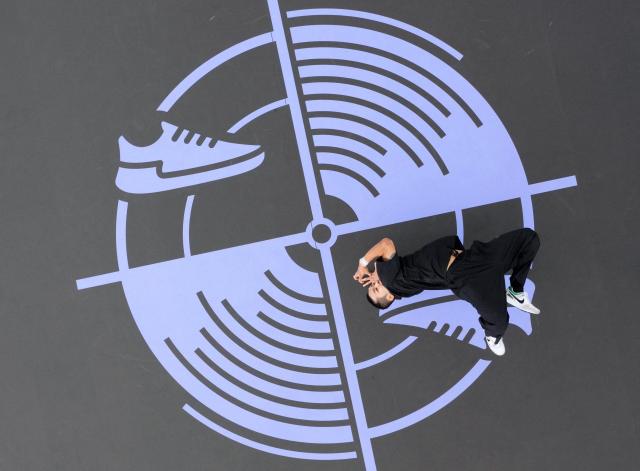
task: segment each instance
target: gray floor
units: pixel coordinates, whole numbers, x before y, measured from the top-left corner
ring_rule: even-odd
[[[271,28],[266,2],[257,0],[170,2],[166,1],[53,2],[41,1],[4,1],[0,18],[0,125],[2,266],[0,284],[0,470],[250,470],[364,469],[359,460],[327,463],[292,460],[255,451],[220,436],[192,420],[180,409],[188,397],[150,353],[134,322],[119,283],[78,292],[75,279],[115,270],[115,210],[119,194],[113,185],[119,159],[117,140],[123,133],[137,142],[151,142],[153,111],[167,94],[189,71],[220,50]],[[379,470],[632,470],[640,458],[638,352],[640,321],[637,306],[640,260],[635,242],[639,224],[637,109],[639,7],[635,1],[471,1],[465,0],[284,2],[286,7],[328,5],[373,11],[416,24],[465,53],[459,69],[493,106],[513,138],[531,183],[576,174],[578,187],[535,196],[533,202],[543,247],[535,263],[536,299],[544,311],[529,339],[514,330],[508,340],[509,352],[454,403],[422,423],[373,444]],[[251,216],[261,234],[273,235],[307,221],[299,199],[287,197],[301,189],[289,181],[270,213],[253,216],[240,210],[247,198],[259,198],[262,190],[228,195],[228,203],[204,209],[227,223],[225,232],[204,218],[195,243],[200,251],[241,243],[242,221]],[[177,257],[175,242],[161,236],[174,230],[175,201],[168,196],[144,200],[132,210],[145,217],[130,235],[140,264]],[[425,333],[431,348],[416,347],[400,369],[383,373],[393,381],[398,400],[388,404],[373,398],[364,406],[375,419],[402,405],[403,397],[430,388],[428,377],[401,386],[404,370],[450,352],[437,336]],[[516,225],[510,202],[471,210],[465,217],[468,239],[485,239]],[[174,115],[205,129],[226,124],[228,106],[197,90]],[[269,92],[271,65],[256,56],[257,72],[243,85],[247,101]],[[379,390],[392,382],[364,376],[362,389]],[[355,246],[341,248],[346,255],[337,270],[348,275]],[[408,225],[396,236],[411,243],[416,235]],[[365,351],[377,337],[363,336],[355,347]],[[238,86],[232,74],[221,77],[220,87]],[[370,329],[354,320],[352,329]]]

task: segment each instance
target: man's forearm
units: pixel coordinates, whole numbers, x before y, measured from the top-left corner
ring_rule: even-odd
[[[390,259],[395,253],[395,247],[392,241],[388,238],[384,238],[372,247],[366,253],[363,258],[367,264],[379,258],[382,258],[386,260]]]

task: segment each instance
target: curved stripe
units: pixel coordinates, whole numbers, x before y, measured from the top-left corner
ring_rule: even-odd
[[[195,354],[210,368],[229,381],[237,384],[255,394],[277,402],[287,401],[284,404],[296,405],[311,408],[321,408],[334,407],[344,404],[344,394],[340,391],[311,391],[281,386],[265,380],[247,372],[225,357],[218,349],[211,347],[211,351],[206,352],[201,348],[195,349]]]
[[[438,137],[442,139],[446,135],[442,128],[431,118],[413,103],[402,96],[391,91],[359,79],[324,76],[317,76],[302,81],[305,96],[322,95],[330,95],[347,96],[359,99],[377,106],[381,109],[391,111],[395,116],[400,117],[416,129],[419,135],[427,134],[421,129],[426,125],[427,132],[435,132]]]
[[[331,358],[323,357],[315,357],[295,354],[280,350],[256,338],[237,324],[229,314],[226,317],[239,327],[234,332],[213,310],[200,291],[198,296],[207,313],[216,326],[226,337],[230,339],[238,346],[272,366],[279,367],[283,369],[297,371],[310,374],[314,376],[324,374],[332,375],[337,373],[337,363],[335,357]],[[339,380],[332,384],[340,384]]]
[[[409,336],[401,342],[387,351],[380,354],[367,360],[360,362],[355,365],[356,370],[359,370],[368,368],[383,362],[393,357],[401,352],[412,344],[418,338],[414,336]]]
[[[190,371],[171,353],[167,346],[163,344],[166,351],[167,366],[169,371],[177,382],[182,385],[188,385],[188,392],[206,407],[227,420],[241,427],[278,439],[308,443],[312,444],[347,443],[352,440],[351,428],[347,425],[335,426],[301,425],[268,418],[250,411],[245,407],[241,407],[213,391],[194,377]]]
[[[305,59],[297,62],[301,78],[304,80],[311,77],[320,77],[324,76],[348,78],[364,81],[393,92],[397,95],[401,96],[413,103],[418,104],[425,108],[433,107],[446,118],[452,114],[445,105],[426,90],[399,74],[394,70],[387,70],[370,64],[341,59]],[[301,54],[309,49],[300,49]]]
[[[250,113],[246,116],[241,119],[231,127],[228,131],[229,133],[234,134],[241,130],[244,127],[256,119],[274,110],[278,109],[287,105],[287,99],[281,99],[283,100],[278,100],[264,106]]]
[[[259,290],[258,295],[261,297],[265,296],[269,299],[262,298],[264,302],[260,303],[259,309],[265,306],[269,306],[269,308],[274,308],[274,302],[279,306],[284,306],[291,310],[305,315],[309,319],[316,320],[320,317],[325,317],[327,308],[323,303],[310,303],[291,296],[279,289],[269,281],[265,281],[263,289]],[[273,302],[268,301],[273,300]]]
[[[366,207],[373,203],[374,196],[367,192],[362,191],[362,186],[355,180],[346,175],[335,172],[326,172],[322,174],[324,188],[326,194],[340,200],[349,207],[354,214],[363,214]]]
[[[304,294],[298,292],[290,288],[283,283],[269,270],[265,271],[265,275],[270,282],[277,288],[281,291],[290,296],[294,298],[304,302],[316,304],[320,304],[324,305],[324,298],[311,296]]]
[[[269,295],[266,291],[260,290],[258,293],[261,298],[274,308],[279,311],[300,319],[305,320],[317,321],[320,320],[326,320],[327,318],[326,313],[319,314],[315,313],[304,313],[297,310],[291,308],[282,304]]]
[[[358,63],[363,63],[404,77],[413,82],[422,89],[426,91],[433,88],[457,104],[464,113],[468,115],[477,127],[482,126],[482,122],[468,103],[442,80],[425,68],[408,60],[401,56],[369,46],[335,41],[329,42],[314,42],[304,43],[296,46],[295,54],[299,64],[303,65],[305,60],[327,60],[337,64],[339,60]]]
[[[311,119],[310,123],[312,127],[312,133],[315,142],[316,137],[328,136],[331,137],[338,137],[351,140],[363,145],[369,148],[380,155],[385,155],[387,152],[384,147],[372,140],[358,134],[338,129],[315,127],[313,125],[316,120]]]
[[[380,162],[383,156],[367,146],[357,141],[342,136],[326,135],[315,135],[313,139],[315,149],[323,151],[338,153],[344,153],[344,155],[357,156],[361,156],[363,160],[369,163],[373,171],[383,177],[386,173],[374,162]]]
[[[457,60],[461,60],[463,55],[458,51],[443,41],[421,29],[404,22],[389,17],[362,11],[347,9],[320,8],[316,9],[312,9],[296,10],[287,12],[287,18],[293,18],[311,16],[342,16],[358,18],[386,24],[390,26],[398,28],[417,36],[436,46]]]
[[[296,330],[313,334],[325,334],[330,333],[330,326],[327,318],[321,319],[315,318],[311,320],[299,318],[283,312],[270,305],[265,302],[261,309],[261,313],[272,320],[289,328]]]
[[[490,365],[491,361],[480,359],[458,382],[443,394],[433,401],[419,409],[398,419],[386,423],[378,426],[371,427],[369,430],[372,438],[384,436],[399,431],[417,423],[432,415],[449,404],[467,389],[485,370]]]
[[[288,401],[279,397],[275,397],[235,379],[216,364],[199,349],[195,353],[197,358],[196,363],[190,362],[196,369],[218,389],[238,400],[261,411],[283,417],[313,422],[332,422],[348,420],[348,413],[344,404],[308,403],[295,399]],[[203,364],[203,370],[199,369],[199,364]]]
[[[223,300],[221,305],[225,308],[216,313],[225,326],[248,345],[274,360],[290,365],[303,368],[310,371],[318,370],[337,371],[337,362],[334,351],[325,351],[305,350],[287,346],[267,337],[250,324],[229,304],[227,300]]]
[[[274,277],[280,280],[284,280],[283,285],[286,282],[288,288],[299,293],[303,293],[308,296],[323,299],[324,294],[318,273],[301,266],[295,262],[289,255],[284,265],[269,267],[273,273]],[[308,234],[306,237],[303,243],[308,243]],[[296,244],[286,244],[286,247]],[[322,302],[324,306],[324,299]]]
[[[116,219],[116,247],[118,267],[119,271],[124,271],[129,269],[127,249],[127,245],[126,228],[127,224],[128,202],[118,199]]]
[[[280,329],[274,328],[271,324],[263,322],[260,314],[266,315],[260,311],[255,317],[256,321],[256,325],[252,325],[248,320],[243,317],[227,302],[223,301],[223,304],[232,316],[234,320],[257,338],[275,347],[294,353],[313,356],[330,356],[335,355],[333,343],[330,339],[308,336],[302,336],[285,332]]]
[[[281,386],[298,390],[342,393],[340,380],[338,375],[316,374],[311,374],[299,372],[272,365],[246,351],[237,345],[233,339],[215,332],[213,334],[203,328],[199,331],[208,344],[202,348],[224,351],[227,359],[253,375]]]
[[[354,97],[342,95],[318,94],[320,95],[311,95],[307,105],[309,110],[315,108],[319,110],[327,110],[331,112],[342,110],[348,112],[352,109],[351,116],[358,116],[358,120],[369,119],[362,116],[371,117],[369,121],[382,123],[391,130],[399,141],[403,143],[403,148],[420,168],[424,162],[406,141],[409,136],[418,143],[431,156],[443,175],[447,175],[449,171],[442,158],[435,148],[423,134],[411,124],[388,108]],[[402,136],[406,132],[408,136]],[[341,105],[333,104],[337,102]]]
[[[380,167],[366,157],[356,152],[346,149],[337,147],[327,146],[315,146],[316,154],[324,154],[322,153],[330,154],[335,154],[349,158],[355,160],[360,163],[366,166],[372,171],[376,173],[379,177],[383,177],[387,174]]]
[[[190,221],[192,210],[193,202],[196,195],[189,195],[186,200],[184,209],[183,214],[182,237],[183,245],[183,253],[185,258],[191,257],[190,238]]]
[[[417,167],[421,167],[423,162],[414,150],[409,146],[405,140],[398,135],[391,132],[389,128],[397,128],[399,125],[394,126],[392,120],[379,112],[376,121],[362,116],[367,115],[371,116],[371,113],[367,113],[368,108],[361,105],[352,104],[345,100],[309,100],[307,104],[309,118],[331,118],[354,122],[379,133],[398,147],[414,162]],[[379,124],[384,121],[385,125]],[[410,133],[406,129],[405,133]],[[346,112],[348,108],[350,112]]]
[[[358,457],[355,452],[323,453],[316,453],[295,451],[271,446],[243,437],[234,433],[215,423],[198,412],[190,406],[185,403],[183,410],[206,427],[232,440],[249,447],[265,452],[281,456],[292,458],[315,460],[339,460],[354,459]]]
[[[347,409],[311,409],[291,406],[259,397],[234,384],[216,372],[209,369],[207,376],[198,368],[197,363],[204,363],[198,358],[196,364],[186,356],[168,337],[165,341],[168,347],[184,367],[201,383],[212,392],[222,397],[228,401],[257,415],[286,423],[316,426],[322,426],[322,422],[338,422],[343,423],[348,420]]]
[[[330,356],[334,354],[335,350],[332,340],[324,334],[319,335],[315,334],[307,335],[303,333],[284,330],[274,326],[269,322],[264,322],[263,317],[269,318],[260,310],[256,316],[256,326],[250,324],[240,316],[237,321],[242,324],[248,330],[257,337],[274,346],[295,353],[314,356]]]
[[[169,94],[158,107],[158,111],[169,111],[181,96],[185,93],[196,83],[206,75],[227,61],[244,53],[256,48],[274,42],[271,33],[269,32],[248,39],[232,46],[217,54],[202,64],[194,70],[177,85]]]
[[[291,28],[292,41],[296,47],[321,44],[325,46],[338,44],[342,46],[363,50],[372,51],[378,56],[390,56],[414,67],[418,67],[429,76],[433,76],[434,72],[439,75],[446,76],[446,80],[463,85],[463,78],[448,64],[429,52],[403,39],[381,32],[359,27],[338,25],[314,24],[312,25],[295,27]],[[441,83],[441,79],[436,79]]]
[[[300,330],[292,327],[286,324],[281,323],[262,312],[259,312],[257,317],[274,328],[293,335],[307,338],[322,339],[331,339],[332,337],[330,332],[312,332],[305,330]]]
[[[334,167],[342,170],[336,170],[344,173],[343,169],[345,169],[352,173],[359,176],[362,180],[363,185],[366,183],[370,184],[372,189],[378,192],[375,182],[380,182],[380,177],[367,166],[363,164],[358,160],[347,157],[347,158],[342,154],[338,154],[323,152],[316,152],[317,162],[321,166],[326,170],[330,170]]]
[[[377,197],[379,194],[379,192],[373,184],[357,173],[345,167],[334,165],[325,164],[321,164],[317,167],[322,171],[330,171],[339,173],[347,176],[355,180],[363,186],[373,197]]]

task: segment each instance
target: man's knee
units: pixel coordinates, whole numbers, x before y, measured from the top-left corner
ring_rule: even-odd
[[[524,228],[520,230],[527,243],[531,250],[537,252],[540,246],[540,238],[537,232],[530,228]]]

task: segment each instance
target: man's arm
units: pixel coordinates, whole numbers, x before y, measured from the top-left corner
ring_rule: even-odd
[[[366,260],[367,264],[379,258],[381,258],[386,261],[390,260],[394,256],[396,252],[394,243],[390,238],[384,238],[368,250],[363,258]]]
[[[358,271],[354,275],[355,280],[362,283],[364,281],[364,277],[368,277],[369,273],[367,269],[368,264],[376,259],[381,258],[386,261],[391,259],[395,255],[396,251],[395,246],[392,240],[388,238],[384,238],[369,249],[365,255],[359,261]]]

